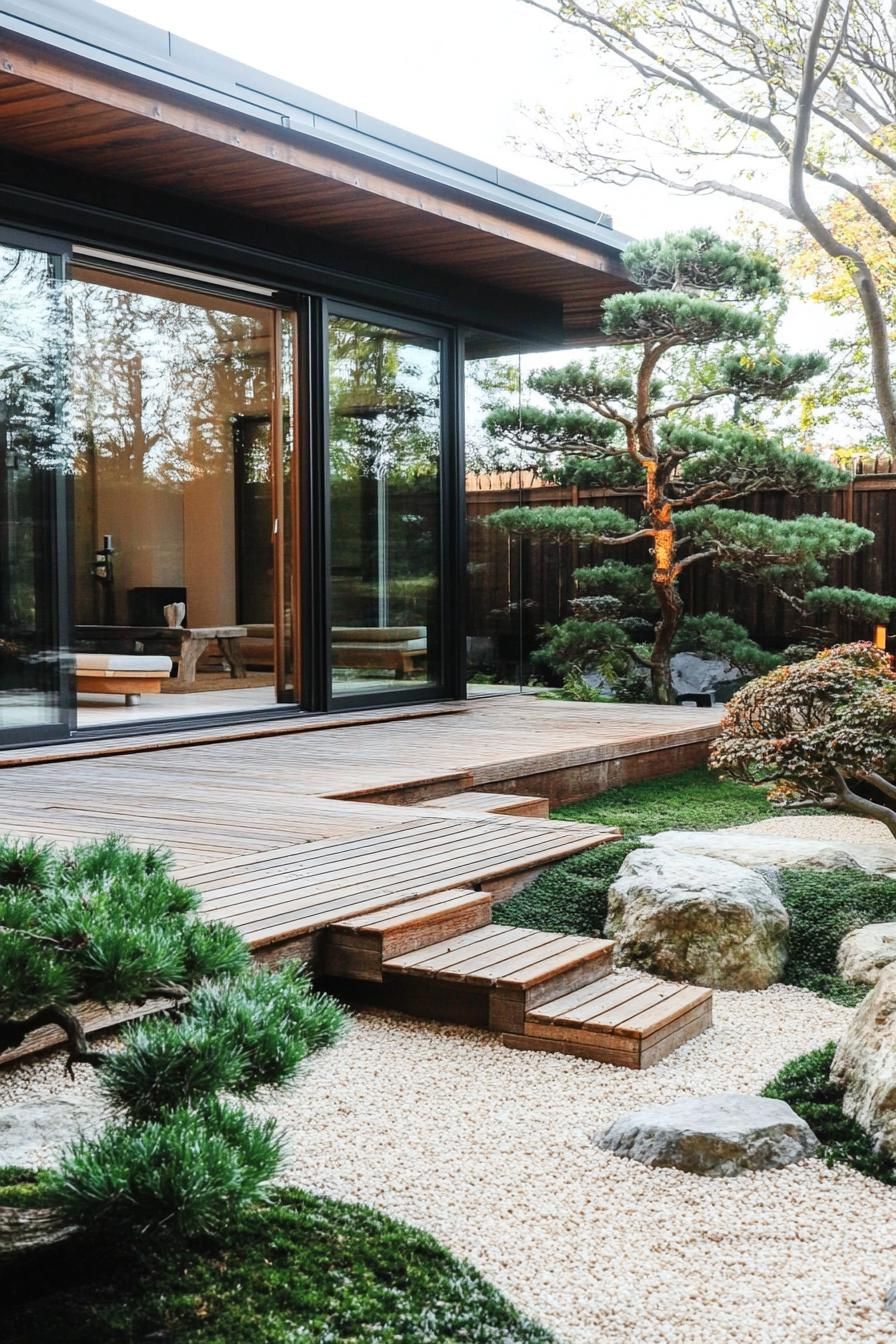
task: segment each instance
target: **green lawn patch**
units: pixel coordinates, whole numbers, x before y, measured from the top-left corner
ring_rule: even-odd
[[[707,830],[757,821],[776,814],[761,790],[741,783],[723,782],[703,767],[667,778],[651,780],[613,790],[584,801],[554,810],[553,817],[618,827],[625,838],[575,856],[554,865],[526,889],[494,909],[494,922],[586,937],[602,930],[607,914],[607,893],[626,855],[638,847],[640,836],[670,829]]]
[[[829,1076],[836,1046],[832,1042],[787,1064],[764,1090],[763,1095],[785,1101],[810,1125],[821,1145],[818,1155],[829,1165],[840,1163],[848,1165],[862,1173],[890,1185],[896,1185],[896,1163],[875,1151],[869,1135],[844,1113],[842,1107],[843,1089],[833,1084]]]
[[[820,871],[791,869],[781,871],[782,898],[791,918],[789,954],[784,976],[786,983],[798,985],[849,1006],[857,1004],[868,992],[869,986],[847,982],[837,975],[837,954],[840,943],[846,934],[867,924],[896,921],[896,880],[851,869]]]
[[[19,1302],[4,1305],[4,1336],[23,1344],[65,1340],[67,1344],[129,1344],[147,1339],[213,1344],[407,1344],[553,1344],[552,1334],[526,1319],[471,1266],[457,1259],[428,1235],[364,1207],[334,1202],[295,1190],[283,1190],[214,1242],[180,1242],[164,1233],[137,1237],[125,1247],[73,1243],[65,1253],[69,1263],[45,1262],[35,1280],[43,1295],[23,1302],[24,1275],[17,1274]]]

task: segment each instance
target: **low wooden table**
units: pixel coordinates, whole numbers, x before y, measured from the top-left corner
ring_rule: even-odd
[[[177,680],[182,683],[195,683],[197,662],[210,644],[216,641],[230,670],[231,679],[246,678],[247,672],[240,648],[240,640],[248,634],[245,626],[189,627],[81,626],[75,628],[75,639],[100,643],[121,641],[135,645],[147,642],[165,645],[172,650],[172,655],[177,661]]]

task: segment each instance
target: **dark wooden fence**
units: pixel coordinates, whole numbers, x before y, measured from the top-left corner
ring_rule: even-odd
[[[599,546],[545,543],[508,537],[503,531],[486,525],[485,520],[499,509],[519,505],[611,504],[636,518],[640,513],[639,495],[612,495],[598,489],[534,485],[531,473],[508,474],[501,478],[469,478],[467,494],[470,570],[468,627],[473,670],[496,671],[503,677],[528,675],[528,657],[538,642],[538,627],[564,617],[574,588],[572,573],[577,568],[623,552]],[[875,533],[875,544],[832,568],[829,583],[896,593],[896,474],[870,473],[858,476],[849,487],[824,495],[791,496],[781,491],[761,491],[730,506],[788,519],[805,513],[829,515],[857,523]],[[795,638],[794,617],[789,607],[763,590],[739,582],[707,565],[697,565],[685,575],[682,591],[689,612],[719,611],[741,621],[766,648],[781,648]],[[869,638],[872,631],[861,624],[839,619],[834,630],[838,640]],[[626,557],[648,559],[647,544],[636,543],[624,550]]]

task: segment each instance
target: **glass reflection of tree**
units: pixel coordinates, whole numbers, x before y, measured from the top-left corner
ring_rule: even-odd
[[[69,453],[62,382],[67,331],[65,298],[58,271],[58,259],[38,251],[0,246],[0,551],[0,689],[21,677],[20,659],[27,651],[38,652],[46,646],[51,605],[47,588],[50,572],[49,540],[44,525],[51,469],[68,469]]]
[[[94,457],[110,479],[150,480],[170,484],[221,471],[231,461],[231,423],[236,416],[267,408],[270,367],[270,339],[263,322],[255,315],[222,310],[83,281],[73,287],[74,315],[73,403],[74,433],[78,452],[75,470],[88,470]]]
[[[430,624],[430,608],[437,591],[437,512],[440,439],[439,350],[385,328],[347,319],[336,319],[330,323],[330,458],[334,547],[347,557],[353,549],[357,559],[349,588],[334,590],[336,624]]]
[[[432,351],[432,366],[428,371],[413,361],[413,353],[427,353],[394,332],[358,321],[341,319],[331,322],[330,369],[331,424],[330,429],[331,471],[336,478],[389,478],[394,482],[437,474],[440,433],[438,355]]]

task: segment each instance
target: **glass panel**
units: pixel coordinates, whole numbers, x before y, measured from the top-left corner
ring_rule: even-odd
[[[274,425],[280,427],[281,442],[274,444],[273,462],[281,464],[275,495],[275,571],[278,577],[275,594],[278,611],[282,650],[278,650],[277,699],[286,702],[298,701],[297,676],[298,626],[296,584],[297,574],[295,561],[297,509],[295,447],[292,410],[296,352],[295,317],[291,314],[282,314],[279,321],[279,347],[277,351],[279,406],[275,403]]]
[[[478,353],[506,348],[506,342],[491,341],[484,334],[467,338],[467,358],[465,366],[466,496],[468,550],[467,657],[468,692],[471,696],[521,689],[532,675],[530,656],[543,615],[526,582],[530,544],[488,523],[491,514],[526,502],[534,473],[524,466],[520,452],[489,437],[485,425],[487,413],[495,407],[521,407],[524,393],[521,354]]]
[[[339,695],[400,691],[412,684],[434,683],[440,679],[440,489],[439,464],[441,441],[440,342],[346,317],[330,319],[330,495],[333,694]]]
[[[79,652],[173,659],[172,673],[138,691],[139,704],[95,682],[79,699],[79,724],[94,724],[269,708],[275,704],[277,559],[273,536],[277,482],[272,460],[283,440],[279,417],[289,414],[289,401],[280,394],[275,310],[229,297],[208,296],[143,277],[127,277],[80,267],[73,269],[73,427],[75,438],[75,631]]]
[[[0,244],[0,739],[51,736],[65,725],[58,632],[55,524],[59,475],[69,465],[62,382],[67,326],[60,257],[37,251]]]

